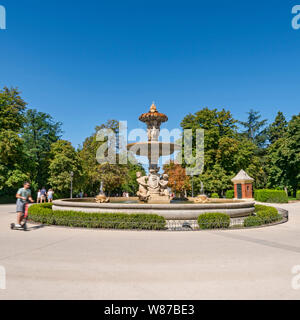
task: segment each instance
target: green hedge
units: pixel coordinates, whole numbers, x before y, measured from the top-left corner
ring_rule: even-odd
[[[135,229],[158,230],[166,229],[166,222],[164,218],[160,216],[152,214],[124,214],[102,213],[89,213],[73,211],[53,211],[50,204],[36,204],[29,207],[29,219],[32,221],[44,224],[66,226],[73,227],[96,228],[125,229]]]
[[[244,225],[245,227],[258,226],[260,225],[272,223],[278,221],[282,219],[281,215],[278,212],[276,208],[268,206],[262,205],[255,205],[255,216],[250,216],[244,219]]]
[[[219,195],[216,193],[212,193],[211,196],[211,198],[219,198]]]
[[[296,199],[299,200],[300,200],[300,190],[298,190],[296,194]]]
[[[17,200],[14,194],[14,196],[2,195],[0,195],[0,204],[11,204],[16,203],[16,199]]]
[[[244,219],[244,227],[246,227],[259,226],[263,224],[263,222],[260,217],[254,216],[250,216]]]
[[[286,191],[280,190],[262,189],[260,190],[255,190],[254,195],[254,197],[256,201],[272,203],[288,203],[288,197],[285,192]]]
[[[198,218],[198,224],[200,229],[208,229],[225,228],[229,228],[230,223],[230,219],[229,215],[223,213],[219,213],[215,212],[217,213],[209,213],[201,214]]]
[[[227,190],[225,194],[225,197],[228,199],[233,199],[234,197],[234,190]]]

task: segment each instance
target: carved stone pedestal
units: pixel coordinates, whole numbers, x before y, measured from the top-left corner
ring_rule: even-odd
[[[153,194],[149,196],[147,203],[149,204],[153,203],[151,204],[170,204],[170,197],[168,196],[163,196],[158,194],[156,195]]]

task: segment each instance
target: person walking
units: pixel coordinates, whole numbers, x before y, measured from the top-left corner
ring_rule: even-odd
[[[41,203],[46,202],[46,198],[47,192],[44,186],[41,190]]]
[[[39,188],[37,195],[37,203],[40,203],[41,201],[41,191]]]
[[[50,188],[48,191],[47,195],[48,201],[48,202],[52,202],[53,200],[54,191]]]
[[[23,188],[20,188],[17,192],[16,196],[17,200],[16,204],[17,206],[16,210],[17,212],[17,224],[14,226],[17,228],[22,228],[21,224],[25,213],[25,207],[28,201],[33,202],[35,202],[34,201],[31,196],[30,184],[29,182],[25,182],[23,185]]]

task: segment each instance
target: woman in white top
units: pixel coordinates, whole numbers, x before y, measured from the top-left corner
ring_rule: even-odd
[[[48,202],[52,202],[53,201],[53,197],[54,191],[51,189],[49,189],[47,194],[48,200]]]
[[[41,192],[39,188],[37,195],[37,203],[41,202]]]

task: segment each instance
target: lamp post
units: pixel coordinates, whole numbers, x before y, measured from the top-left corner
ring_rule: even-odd
[[[192,199],[194,196],[194,176],[192,173]]]
[[[74,174],[72,170],[70,173],[70,197],[72,200],[73,188],[73,178]]]
[[[176,194],[176,180],[174,180],[174,187],[175,199],[177,195]]]

